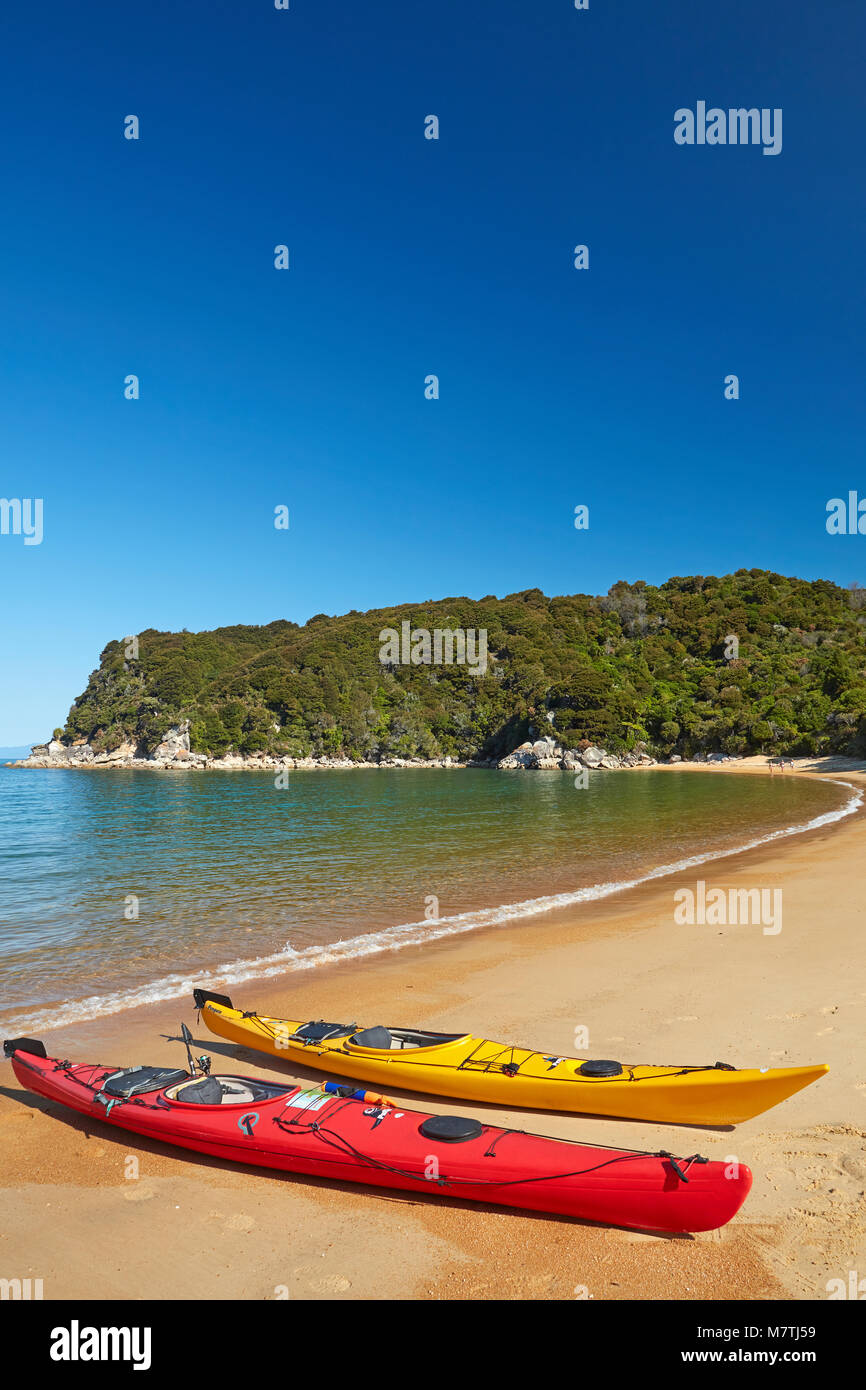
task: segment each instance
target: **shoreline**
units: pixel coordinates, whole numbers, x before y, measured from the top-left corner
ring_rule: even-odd
[[[725,762],[681,758],[661,760],[646,754],[611,755],[598,748],[595,759],[574,750],[558,750],[557,756],[546,760],[520,761],[520,748],[500,759],[458,759],[447,756],[439,759],[385,758],[375,761],[319,756],[228,755],[219,759],[182,749],[168,758],[103,755],[86,757],[38,755],[0,762],[0,769],[15,770],[90,771],[115,770],[197,772],[249,772],[411,770],[557,771],[571,773],[584,770],[596,772],[665,770],[670,771],[758,772],[770,775],[800,775],[818,773],[827,777],[866,769],[866,761],[840,754],[784,756],[785,767],[775,766],[769,755],[755,754],[733,757]]]
[[[416,946],[244,985],[231,992],[238,1004],[286,1017],[350,1017],[362,1023],[465,1031],[560,1052],[641,1061],[781,1065],[829,1061],[830,1075],[773,1110],[733,1130],[699,1130],[487,1107],[394,1092],[409,1108],[476,1115],[491,1122],[591,1142],[739,1158],[754,1169],[753,1191],[734,1223],[710,1236],[669,1239],[425,1198],[408,1201],[345,1185],[272,1177],[142,1144],[88,1121],[77,1121],[21,1092],[8,1071],[0,1088],[0,1213],[7,1267],[45,1277],[45,1297],[185,1297],[272,1298],[275,1285],[288,1285],[291,1298],[340,1299],[395,1296],[387,1276],[396,1248],[410,1274],[397,1296],[426,1299],[574,1299],[580,1286],[594,1298],[826,1299],[826,1284],[866,1262],[863,1191],[866,1184],[862,1019],[866,988],[860,871],[866,844],[866,815],[862,810],[838,822],[726,856],[713,878],[728,885],[782,884],[786,895],[785,927],[775,938],[749,926],[683,927],[673,921],[673,892],[693,871],[645,882],[606,899],[550,911],[527,933],[518,922]],[[322,1075],[222,1043],[196,1022],[191,999],[152,1004],[50,1033],[50,1050],[78,1059],[180,1066],[179,1020],[191,1024],[197,1045],[226,1069],[320,1083]],[[120,1269],[111,1251],[139,1244],[142,1219],[160,1219],[160,1238]],[[131,1183],[123,1173],[130,1152],[140,1159],[141,1177]],[[575,1028],[588,1027],[590,1047],[575,1046]],[[844,769],[845,776],[866,787],[863,769]],[[722,764],[720,775],[750,770]]]
[[[598,883],[549,895],[471,909],[453,916],[395,924],[355,936],[290,952],[287,947],[272,953],[207,966],[199,973],[222,992],[235,986],[291,979],[296,975],[411,950],[481,932],[496,931],[546,917],[599,903],[703,866],[738,857],[788,839],[802,837],[863,812],[866,789],[837,775],[802,773],[798,774],[811,780],[834,781],[854,792],[837,810],[820,813],[808,821],[766,833],[735,847],[707,849],[681,860],[654,866],[637,879]],[[172,973],[119,994],[91,995],[63,1005],[43,1005],[10,1018],[4,1027],[18,1036],[57,1030],[124,1014],[132,1010],[185,999],[195,981],[187,974]],[[734,765],[656,764],[655,770],[731,773],[767,773],[767,768],[742,762]]]
[[[189,759],[122,758],[117,759],[107,756],[85,760],[57,758],[32,757],[1,763],[0,768],[31,770],[90,771],[115,770],[197,772],[273,772],[297,770],[367,770],[404,768],[419,769],[439,769],[496,768],[495,762],[461,761],[449,758],[432,760],[384,759],[378,762],[328,758],[303,758],[239,757],[228,759],[212,759],[202,755],[191,755]]]

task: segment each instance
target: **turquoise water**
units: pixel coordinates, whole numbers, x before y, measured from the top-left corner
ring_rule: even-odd
[[[227,982],[322,964],[497,922],[519,919],[530,933],[539,911],[560,903],[596,897],[694,856],[738,846],[838,812],[852,797],[848,788],[790,777],[737,777],[689,772],[590,774],[588,788],[576,789],[571,774],[453,770],[298,771],[283,790],[265,773],[162,773],[127,770],[89,772],[0,769],[0,1022],[7,1032],[48,1026],[47,1010],[60,1006],[65,1021],[92,1017],[147,1000],[183,996],[191,981],[219,972]]]

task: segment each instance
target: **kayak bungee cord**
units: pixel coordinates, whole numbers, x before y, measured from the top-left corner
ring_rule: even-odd
[[[547,1073],[532,1076],[533,1081],[547,1081],[590,1084],[594,1086],[600,1083],[628,1081],[638,1083],[645,1080],[668,1080],[674,1077],[705,1071],[722,1070],[733,1071],[737,1069],[730,1064],[718,1062],[714,1064],[694,1064],[678,1066],[674,1064],[622,1064],[622,1072],[611,1077],[552,1076],[553,1067],[549,1065]],[[523,1051],[512,1044],[490,1058],[475,1058],[475,1053],[482,1044],[478,1044],[469,1055],[458,1064],[456,1070],[468,1069],[486,1071],[499,1067],[504,1072],[516,1075],[521,1066],[535,1059],[549,1062],[551,1058],[538,1052],[529,1052],[518,1061],[513,1060],[515,1051]],[[638,1067],[652,1068],[651,1075],[638,1076],[634,1074]],[[423,1066],[440,1067],[454,1065],[446,1063],[428,1062],[424,1059]],[[511,1053],[508,1063],[500,1063],[500,1059],[506,1051]],[[671,1069],[664,1071],[665,1065]]]
[[[565,1172],[538,1174],[518,1179],[477,1178],[463,1177],[452,1179],[439,1176],[434,1181],[440,1186],[450,1185],[505,1188],[543,1182],[551,1182],[584,1175],[637,1157],[667,1159],[681,1181],[688,1183],[687,1173],[693,1164],[706,1164],[710,1161],[701,1155],[695,1154],[678,1161],[666,1151],[618,1151],[615,1156],[584,1168]],[[305,1125],[294,1125],[294,1132],[313,1135],[327,1146],[368,1165],[406,1178],[417,1179],[418,1174],[397,1167],[364,1153],[342,1135],[325,1127],[319,1120]],[[273,1123],[285,1130],[289,1129],[280,1116],[274,1116]],[[613,1146],[599,1145],[592,1147],[609,1148]],[[522,1131],[508,1131],[508,1133],[525,1133]],[[680,1161],[685,1167],[685,1172],[680,1166]]]
[[[612,1082],[666,1081],[681,1076],[714,1070],[736,1071],[734,1066],[724,1063],[671,1066],[671,1070],[663,1070],[664,1064],[623,1064],[623,1074],[607,1077],[552,1075],[551,1070],[531,1077],[532,1083],[545,1081],[594,1087]],[[512,1075],[518,1075],[520,1067],[535,1058],[547,1061],[545,1054],[530,1052],[518,1062],[498,1063],[501,1052],[493,1058],[473,1060],[479,1045],[459,1063],[430,1061],[426,1058],[414,1063],[418,1068],[454,1071],[466,1070],[487,1072],[497,1069]],[[317,1049],[317,1056],[330,1056],[336,1054],[352,1057],[359,1055],[343,1048]],[[651,1075],[636,1076],[634,1071],[643,1066],[652,1067]],[[391,1058],[384,1058],[386,1065],[389,1060],[401,1061],[406,1059],[399,1051]]]
[[[574,1173],[547,1175],[551,1178],[571,1176],[584,1172],[595,1171],[595,1166],[603,1167],[610,1163],[630,1158],[641,1158],[648,1157],[668,1159],[675,1168],[679,1176],[683,1176],[677,1165],[680,1161],[690,1167],[693,1163],[706,1164],[711,1160],[696,1153],[680,1160],[667,1151],[652,1151],[625,1149],[621,1146],[595,1143],[590,1146],[579,1140],[513,1129],[507,1129],[496,1134],[483,1156],[496,1158],[495,1146],[503,1139],[511,1135],[518,1135],[533,1138],[542,1138],[553,1142],[610,1151],[616,1154],[616,1158],[583,1170],[574,1170]],[[321,1121],[309,1121],[304,1125],[300,1114],[286,1121],[282,1114],[273,1118],[273,1122],[286,1131],[291,1127],[297,1133],[313,1132],[319,1134],[323,1129]],[[327,1112],[328,1119],[332,1120],[346,1105],[351,1103],[351,1098],[346,1098],[341,1105]],[[356,1156],[367,1159],[361,1150],[354,1150]],[[482,1182],[496,1182],[497,1180],[478,1179]],[[374,1158],[366,1160],[378,1164]],[[543,1175],[537,1180],[548,1180]],[[520,1180],[531,1181],[536,1179]]]
[[[167,1104],[160,1090],[156,1102],[149,1102],[141,1096],[110,1097],[106,1099],[106,1093],[103,1088],[103,1083],[115,1072],[101,1064],[83,1064],[92,1074],[101,1072],[103,1075],[98,1086],[78,1075],[73,1063],[65,1059],[57,1062],[53,1068],[54,1072],[62,1071],[72,1081],[90,1091],[96,1099],[101,1099],[106,1108],[105,1118],[107,1119],[114,1107],[121,1104],[131,1104],[150,1109],[162,1108]],[[36,1068],[30,1067],[26,1061],[22,1061],[21,1065],[38,1072]]]
[[[596,1086],[610,1082],[633,1082],[669,1080],[681,1076],[708,1071],[736,1071],[735,1067],[729,1063],[717,1062],[713,1064],[623,1064],[623,1072],[616,1076],[587,1078],[582,1076],[553,1075],[554,1066],[549,1066],[547,1072],[532,1077],[533,1084],[540,1081]],[[490,1057],[476,1058],[475,1054],[485,1042],[480,1040],[460,1062],[438,1062],[425,1057],[415,1064],[426,1068],[453,1071],[469,1070],[487,1072],[497,1069],[511,1076],[519,1076],[520,1068],[535,1059],[550,1062],[549,1055],[520,1048],[516,1045],[506,1045]],[[358,1056],[344,1045],[337,1047],[318,1047],[314,1041],[291,1035],[278,1034],[270,1024],[253,1010],[241,1013],[244,1021],[254,1020],[261,1032],[279,1046],[293,1044],[314,1050],[319,1057],[337,1054],[349,1057]],[[386,1064],[392,1060],[399,1062],[405,1060],[401,1051],[383,1060]],[[634,1071],[645,1066],[653,1070],[645,1076],[636,1076]],[[524,1053],[518,1061],[514,1059],[517,1052]],[[509,1054],[507,1062],[500,1061],[505,1054]],[[559,1060],[578,1060],[565,1058]]]
[[[697,1153],[679,1160],[668,1151],[651,1151],[624,1149],[620,1146],[597,1143],[587,1146],[580,1140],[513,1129],[499,1130],[482,1156],[496,1158],[495,1148],[501,1140],[511,1135],[540,1138],[554,1142],[611,1151],[616,1154],[615,1158],[589,1168],[564,1174],[541,1175],[538,1179],[521,1179],[520,1182],[553,1180],[559,1177],[575,1176],[625,1159],[650,1157],[669,1160],[677,1175],[685,1182],[689,1182],[678,1164],[687,1165],[686,1173],[693,1164],[708,1164],[711,1160]],[[287,1120],[281,1115],[273,1117],[273,1123],[288,1133],[290,1128],[296,1133],[315,1133],[318,1137],[324,1129],[320,1121],[309,1121],[304,1125],[300,1114]],[[388,1168],[387,1164],[370,1158],[361,1151],[353,1149],[355,1156],[382,1167]],[[327,1112],[330,1121],[352,1100],[347,1097],[340,1106]],[[498,1184],[496,1179],[478,1179],[473,1181]],[[407,1173],[400,1173],[404,1176],[414,1176]],[[400,1172],[397,1168],[389,1171]]]
[[[583,1168],[555,1173],[542,1173],[519,1179],[476,1178],[462,1177],[454,1179],[440,1177],[435,1180],[438,1186],[510,1187],[582,1176],[630,1159],[650,1157],[668,1161],[679,1179],[688,1184],[687,1174],[693,1164],[707,1164],[709,1160],[698,1153],[679,1159],[667,1151],[623,1150],[617,1146],[594,1144],[593,1148],[613,1151],[613,1157]],[[309,1134],[336,1152],[356,1159],[367,1165],[405,1178],[416,1179],[419,1175],[371,1156],[355,1146],[343,1135],[318,1121],[302,1122],[300,1114],[287,1119],[282,1113],[271,1119],[286,1134]],[[85,1080],[67,1059],[56,1063],[52,1071],[63,1071],[69,1079],[92,1093],[96,1099],[104,1095],[101,1083],[112,1073],[99,1063],[86,1066],[92,1080]],[[140,1096],[110,1098],[104,1115],[107,1121],[115,1105],[131,1104],[148,1109],[163,1108],[166,1104],[161,1090],[155,1102],[149,1102]],[[526,1130],[502,1130],[493,1137],[483,1157],[496,1158],[495,1148],[502,1140],[512,1135],[526,1136]],[[329,1122],[354,1103],[352,1098],[335,1097],[327,1115]],[[532,1135],[560,1143],[583,1145],[580,1141],[548,1135]],[[94,1084],[92,1077],[101,1072],[100,1085]]]

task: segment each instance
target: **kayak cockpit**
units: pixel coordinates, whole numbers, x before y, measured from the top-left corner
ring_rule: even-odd
[[[361,1048],[385,1051],[401,1051],[441,1046],[453,1043],[465,1038],[467,1034],[449,1034],[397,1028],[386,1028],[382,1026],[375,1026],[358,1032],[348,1039],[350,1045]]]
[[[245,1077],[208,1075],[188,1079],[165,1091],[165,1099],[185,1104],[220,1105],[247,1105],[269,1101],[297,1090],[297,1085],[287,1085]]]

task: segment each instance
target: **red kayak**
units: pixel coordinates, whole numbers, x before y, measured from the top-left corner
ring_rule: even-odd
[[[332,1082],[314,1089],[256,1078],[195,1072],[148,1067],[119,1068],[48,1058],[42,1042],[19,1038],[3,1044],[19,1082],[29,1090],[93,1118],[146,1137],[240,1163],[289,1172],[550,1213],[650,1231],[695,1232],[720,1228],[736,1214],[750,1190],[753,1175],[744,1165],[730,1167],[695,1155],[677,1159],[665,1152],[649,1153],[580,1144],[484,1124],[464,1117],[434,1115],[404,1108],[387,1099]]]

